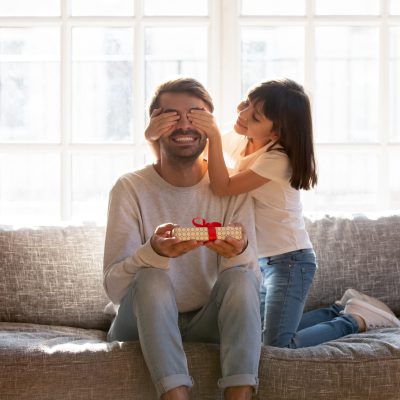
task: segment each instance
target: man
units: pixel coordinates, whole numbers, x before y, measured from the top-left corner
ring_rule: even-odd
[[[222,376],[217,383],[224,391],[225,399],[234,400],[250,399],[259,382],[257,377],[261,343],[261,334],[259,308],[259,276],[255,246],[254,218],[251,200],[248,196],[216,197],[210,190],[206,163],[202,156],[206,143],[206,137],[191,125],[188,115],[192,109],[207,109],[212,113],[213,105],[210,96],[203,86],[195,80],[182,78],[164,83],[158,88],[150,105],[151,123],[154,127],[163,120],[168,126],[159,140],[160,157],[155,164],[121,177],[111,191],[104,257],[104,285],[109,298],[120,307],[108,334],[108,339],[123,341],[140,340],[144,357],[159,397],[164,400],[189,400],[189,389],[193,384],[188,369],[182,341],[220,343]],[[179,241],[171,232],[176,225],[189,226],[193,218],[198,216],[227,225],[235,223],[244,224],[242,241],[231,238],[207,242]],[[184,314],[194,316],[180,331],[177,321]]]

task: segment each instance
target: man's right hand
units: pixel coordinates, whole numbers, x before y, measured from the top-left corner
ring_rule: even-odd
[[[203,242],[195,241],[197,240],[182,241],[177,238],[172,236],[172,230],[179,225],[170,223],[166,223],[157,227],[153,235],[150,240],[150,244],[155,252],[160,255],[166,257],[174,258],[182,255],[203,245]]]
[[[146,140],[150,141],[154,141],[158,140],[161,136],[165,134],[173,131],[180,117],[176,111],[167,112],[163,112],[163,108],[157,108],[152,112],[149,123],[145,131],[145,136]]]

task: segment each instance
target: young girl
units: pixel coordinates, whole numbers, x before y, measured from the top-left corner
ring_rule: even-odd
[[[209,172],[212,190],[218,195],[230,195],[251,192],[255,206],[259,263],[263,276],[261,291],[261,303],[264,344],[282,347],[289,346],[298,328],[303,312],[305,302],[316,268],[315,254],[304,225],[299,189],[311,189],[317,182],[317,176],[314,156],[311,111],[310,102],[302,87],[293,81],[286,79],[264,82],[253,88],[248,94],[247,100],[239,105],[239,112],[235,127],[238,134],[230,134],[224,141],[224,149],[236,162],[236,173],[230,177],[224,161],[221,136],[211,114],[204,111],[192,110],[189,117],[195,127],[207,134],[209,141]]]
[[[398,320],[378,301],[353,290],[350,295],[348,290],[342,299],[328,308],[312,311],[303,315],[304,306],[316,269],[316,257],[304,224],[299,189],[312,189],[317,182],[310,102],[302,87],[291,79],[264,82],[254,87],[248,94],[247,100],[239,104],[235,132],[221,136],[212,114],[205,110],[193,110],[186,116],[194,127],[209,138],[208,165],[211,187],[216,195],[232,195],[250,192],[254,200],[255,207],[259,263],[263,277],[261,288],[261,315],[264,344],[280,347],[304,347],[314,345],[352,333],[363,331],[371,320],[387,326],[398,326]],[[158,146],[154,143],[161,135],[173,130],[178,118],[174,112],[155,110],[145,134],[147,139],[153,142],[153,149],[158,155]],[[235,163],[235,173],[230,177],[223,156],[223,148]],[[373,303],[373,313],[365,314],[365,299]],[[355,307],[354,302],[362,303]]]

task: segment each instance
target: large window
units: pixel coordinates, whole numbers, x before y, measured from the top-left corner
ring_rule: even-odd
[[[208,87],[215,100],[217,118],[223,130],[231,129],[237,104],[252,84],[279,76],[289,77],[303,83],[312,100],[320,184],[317,189],[302,196],[306,212],[329,212],[334,211],[361,212],[400,209],[400,95],[400,0],[394,0],[207,0],[0,0],[0,222],[34,218],[101,220],[106,216],[108,191],[118,176],[152,160],[151,153],[142,136],[147,119],[146,106],[158,82],[179,75],[194,76]]]

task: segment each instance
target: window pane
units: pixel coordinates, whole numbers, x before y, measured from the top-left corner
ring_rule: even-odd
[[[132,16],[134,13],[134,0],[71,0],[71,14],[74,16]]]
[[[362,212],[380,210],[379,198],[378,171],[378,158],[377,154],[371,151],[362,152],[352,149],[330,150],[317,147],[317,154],[319,178],[317,188],[308,192],[304,191],[302,195],[304,208],[305,212],[310,212],[319,211],[328,213],[332,211],[357,212]]]
[[[379,14],[379,0],[334,0],[336,1],[328,0],[316,0],[316,14],[331,15],[375,15]]]
[[[390,3],[390,8],[389,12],[390,14],[399,15],[400,13],[400,1],[398,0],[391,0]]]
[[[284,27],[280,28],[242,28],[242,94],[244,95],[253,84],[257,82],[277,77],[285,77],[293,79],[299,82],[303,82],[304,70],[303,50],[304,48],[304,32],[303,28],[291,27]]]
[[[163,81],[177,75],[189,76],[197,79],[201,82],[206,85],[207,81],[207,27],[178,27],[176,28],[147,28],[145,31],[145,86],[146,104],[158,84]]]
[[[58,28],[0,28],[0,142],[59,142],[60,116],[60,46],[59,42],[60,37]]]
[[[400,106],[400,59],[400,28],[390,28],[390,57],[389,66],[390,70],[389,81],[389,113],[390,125],[391,139],[395,141],[400,141],[400,112],[399,114]]]
[[[23,154],[0,154],[0,215],[3,219],[8,218],[14,221],[20,217],[30,216],[60,218],[60,167],[59,156],[55,154],[39,154],[25,153]]]
[[[378,118],[378,84],[379,80],[378,65],[378,32],[376,28],[353,27],[321,27],[316,29],[316,74],[314,108],[314,116],[316,140],[320,142],[370,142],[378,140],[377,132]]]
[[[133,106],[132,100],[133,84],[133,30],[129,28],[74,28],[72,36],[73,56],[72,64],[73,84],[72,104],[73,116],[73,142],[122,142],[132,140]]]
[[[127,153],[118,153],[76,154],[72,156],[72,214],[74,218],[80,218],[84,220],[105,219],[107,215],[107,208],[109,192],[118,178],[124,174],[133,171],[136,167],[151,162],[150,151],[144,152],[137,149],[133,154]]]
[[[389,209],[396,209],[396,210],[400,209],[400,181],[399,177],[400,165],[400,150],[394,150],[389,153],[389,163],[388,167],[389,177],[389,191],[390,189],[389,197],[390,195],[389,204]]]
[[[60,16],[60,0],[0,0],[0,16]]]
[[[278,1],[274,0],[242,0],[242,14],[245,15],[305,15],[305,0],[282,0]]]
[[[163,0],[146,0],[144,3],[144,11],[145,15],[149,15],[180,16],[184,15],[203,16],[208,14],[207,0],[171,0],[167,1]]]

